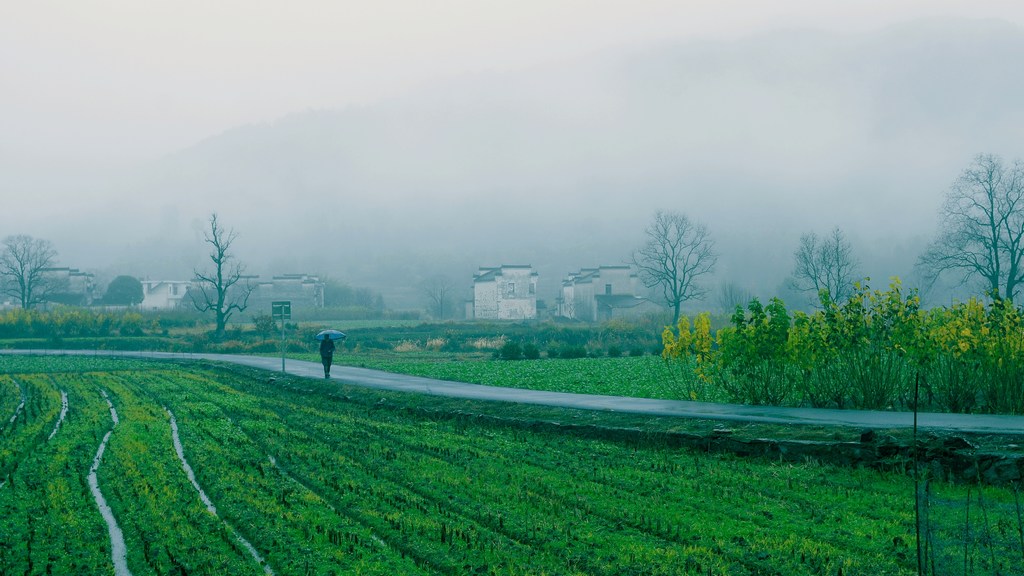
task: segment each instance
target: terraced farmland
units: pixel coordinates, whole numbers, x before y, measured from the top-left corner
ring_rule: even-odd
[[[791,465],[688,452],[657,445],[586,439],[569,434],[490,424],[394,407],[386,394],[342,388],[335,382],[270,377],[268,373],[203,365],[78,358],[9,358],[4,358],[0,394],[0,568],[2,574],[774,574],[916,574],[913,486],[906,476],[814,465]],[[986,490],[986,525],[994,531],[984,543],[937,536],[933,541],[980,565],[1008,574],[1021,565],[1020,548],[1003,544],[1016,541],[1013,491]],[[968,488],[934,484],[932,488],[952,500],[964,497]]]

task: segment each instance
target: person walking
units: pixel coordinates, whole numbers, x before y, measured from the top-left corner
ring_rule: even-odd
[[[333,354],[336,348],[334,341],[330,337],[326,337],[321,341],[319,349],[324,369],[324,378],[326,379],[330,378],[330,370],[333,359]]]

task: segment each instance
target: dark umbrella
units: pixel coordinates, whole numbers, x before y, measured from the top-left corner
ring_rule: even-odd
[[[342,340],[346,338],[346,334],[338,330],[332,329],[326,329],[316,334],[315,339],[319,341],[322,341],[328,338],[335,341]]]

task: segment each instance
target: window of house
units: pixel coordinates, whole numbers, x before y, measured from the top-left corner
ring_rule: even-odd
[[[171,285],[171,294],[173,295],[177,295],[178,293],[178,286],[176,285]]]
[[[510,297],[514,297],[515,295],[515,284],[514,282],[510,282],[507,286],[507,292]]]
[[[531,282],[530,286],[529,287],[529,294],[535,294],[536,288],[536,284]]]
[[[611,295],[612,293],[612,284],[605,284],[605,294],[607,295]]]

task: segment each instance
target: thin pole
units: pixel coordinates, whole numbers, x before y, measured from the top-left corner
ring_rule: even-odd
[[[1022,558],[1024,560],[1024,521],[1022,521],[1022,516],[1020,498],[1019,494],[1020,490],[1020,483],[1014,483],[1014,493],[1018,522],[1018,533],[1020,538]]]
[[[282,313],[281,324],[281,369],[282,373],[285,373],[285,321],[284,316]]]
[[[913,421],[913,448],[914,470],[915,504],[915,525],[917,549],[917,567],[919,576],[924,576],[924,566],[922,553],[921,530],[921,502],[919,453],[917,441],[918,414],[920,397],[919,392],[920,372],[915,372],[914,400]]]
[[[964,548],[964,565],[963,574],[967,575],[968,571],[969,539],[970,533],[970,511],[971,487],[969,484],[967,493],[966,502],[965,523],[963,540]]]

